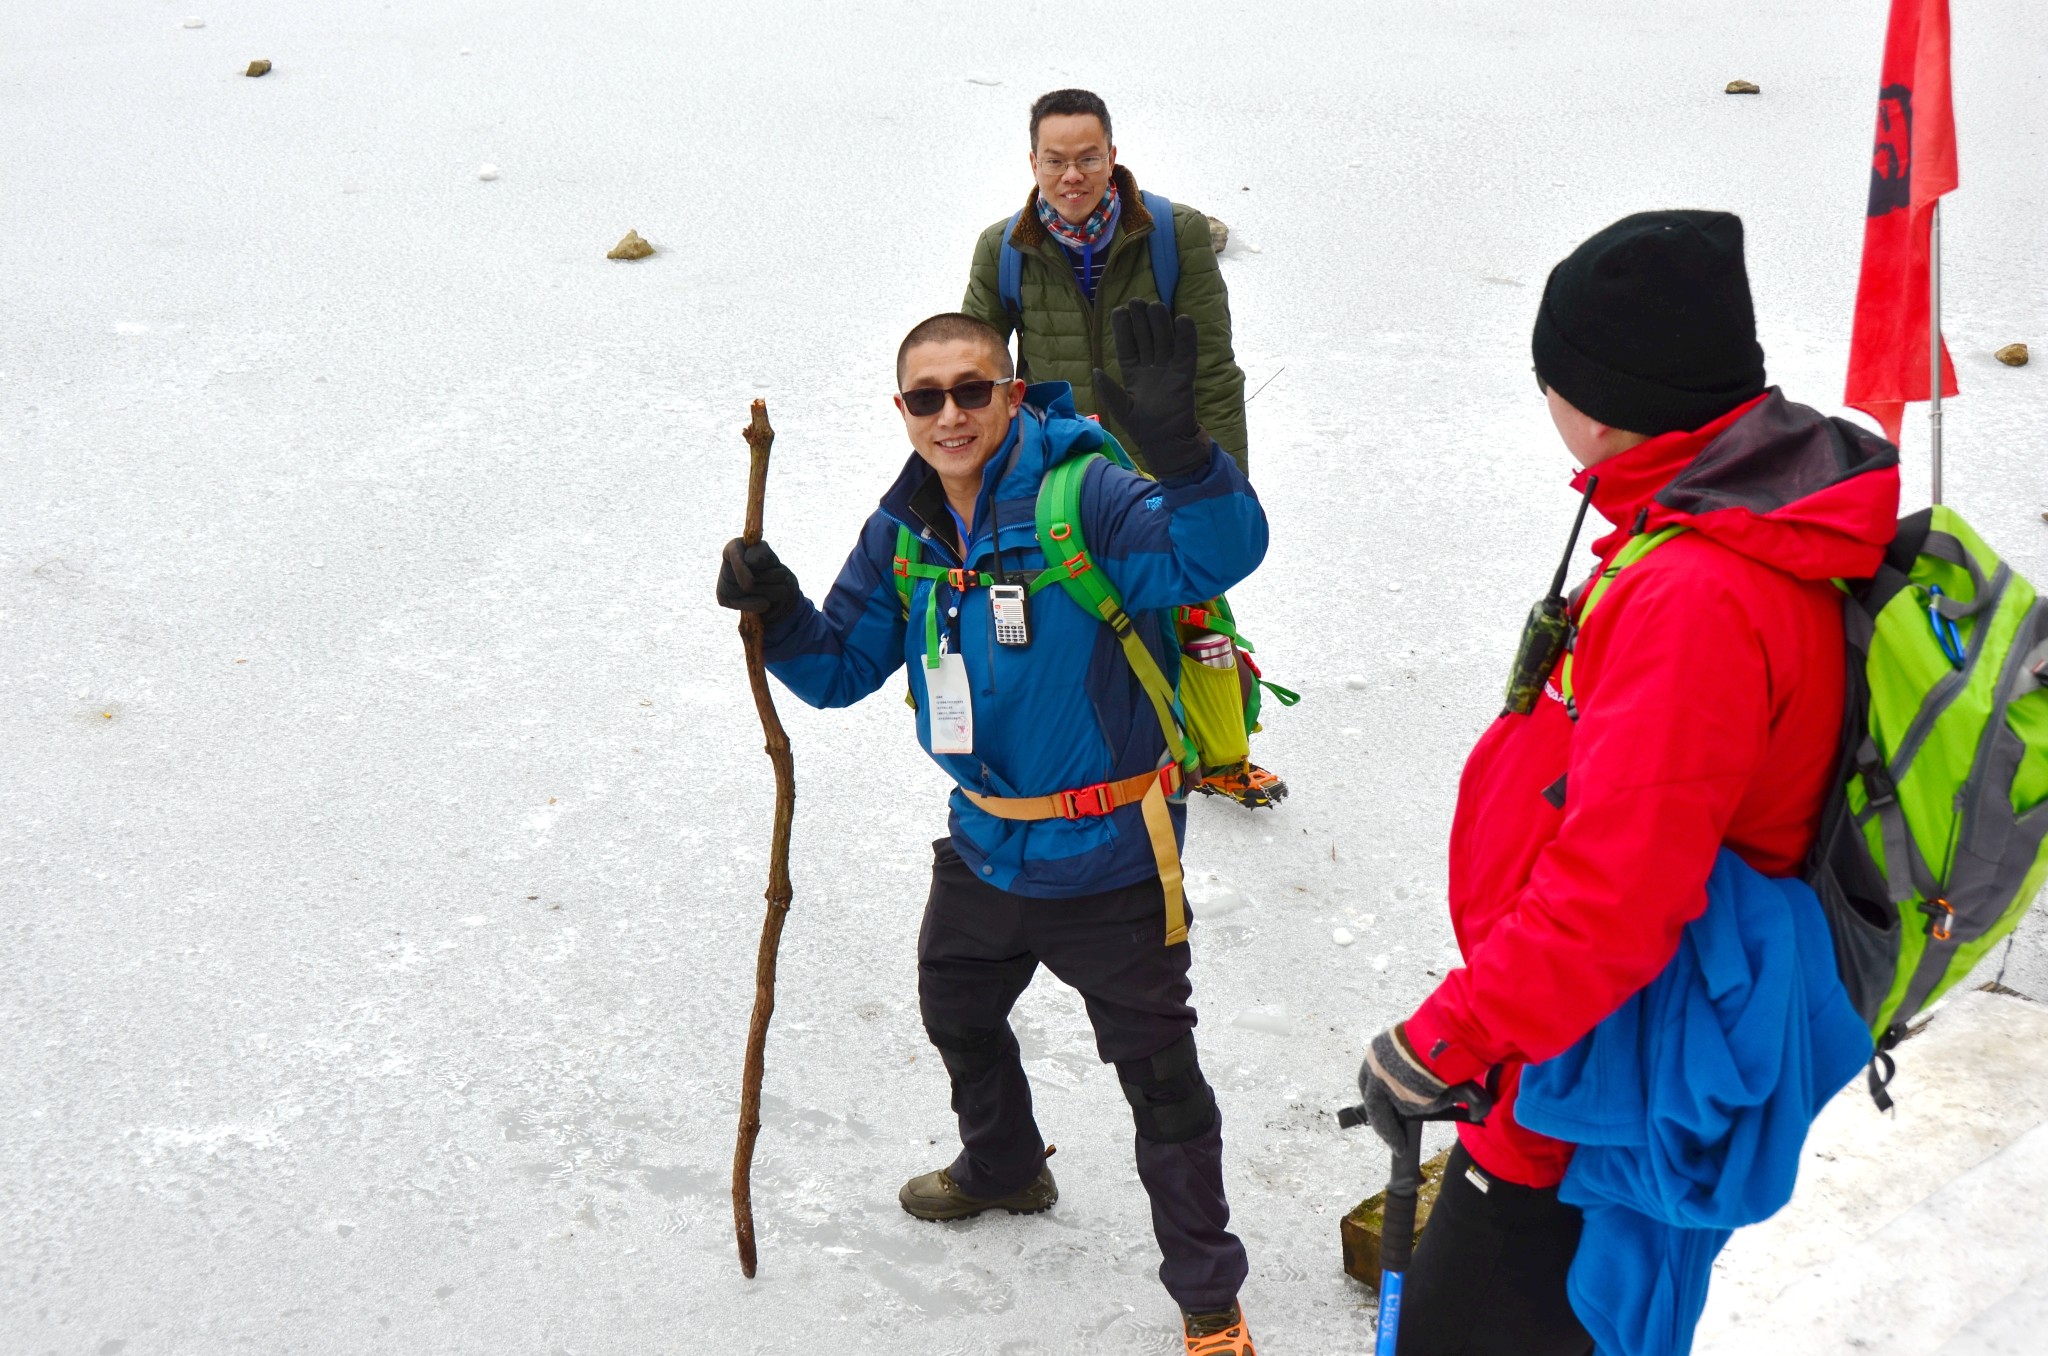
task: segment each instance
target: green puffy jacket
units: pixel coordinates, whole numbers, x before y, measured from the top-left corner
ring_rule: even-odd
[[[1109,320],[1111,312],[1134,298],[1159,299],[1145,238],[1156,226],[1129,171],[1120,165],[1113,173],[1121,198],[1121,215],[1092,305],[1082,293],[1067,256],[1037,220],[1037,189],[1032,190],[1011,240],[1024,255],[1020,289],[1024,312],[1022,322],[1006,313],[999,292],[999,259],[1007,218],[986,228],[977,241],[962,310],[996,327],[1006,337],[1019,329],[1020,374],[1032,382],[1067,381],[1079,412],[1099,414],[1132,456],[1141,457],[1131,440],[1102,413],[1093,389],[1093,370],[1099,367],[1121,381]],[[1172,220],[1182,261],[1173,310],[1195,318],[1199,334],[1200,360],[1196,380],[1197,416],[1208,433],[1243,468],[1248,467],[1243,373],[1234,360],[1228,297],[1204,213],[1175,203]]]

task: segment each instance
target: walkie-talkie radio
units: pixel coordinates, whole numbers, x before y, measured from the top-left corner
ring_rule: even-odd
[[[1533,607],[1521,637],[1509,682],[1502,714],[1529,715],[1533,710],[1538,696],[1556,665],[1569,639],[1570,625],[1563,590],[1575,547],[1598,477],[1590,477],[1565,551],[1548,594]]]

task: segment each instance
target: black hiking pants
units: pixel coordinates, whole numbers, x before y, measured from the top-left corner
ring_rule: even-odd
[[[1591,1356],[1595,1346],[1570,1307],[1565,1281],[1581,1235],[1582,1211],[1559,1200],[1557,1189],[1520,1186],[1484,1172],[1459,1144],[1451,1154],[1442,1187],[1405,1278],[1398,1344],[1398,1356]]]
[[[1033,1115],[1031,1092],[1007,1015],[1041,964],[1083,995],[1102,1061],[1115,1065],[1136,1124],[1135,1150],[1137,1173],[1149,1196],[1164,1288],[1186,1311],[1213,1312],[1229,1308],[1248,1272],[1245,1250],[1227,1227],[1229,1213],[1222,1182],[1220,1113],[1195,1057],[1188,945],[1164,946],[1164,900],[1158,880],[1069,900],[1013,895],[980,881],[944,838],[935,843],[932,885],[919,939],[919,996],[923,1021],[948,1070],[963,1149],[948,1170],[963,1192],[982,1199],[1007,1195],[1033,1180],[1043,1166],[1045,1145]]]

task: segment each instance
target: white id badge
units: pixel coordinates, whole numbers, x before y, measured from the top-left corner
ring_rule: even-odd
[[[936,754],[967,754],[973,752],[973,717],[969,679],[961,655],[943,652],[939,669],[924,669],[929,703],[929,724],[931,751]]]

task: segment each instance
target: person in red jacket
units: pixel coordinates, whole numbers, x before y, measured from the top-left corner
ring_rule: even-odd
[[[1574,483],[1616,530],[1594,544],[1604,569],[1632,535],[1682,523],[1685,530],[1618,574],[1574,641],[1571,704],[1554,671],[1530,714],[1501,714],[1480,738],[1464,769],[1450,842],[1449,908],[1465,966],[1449,973],[1412,1016],[1374,1038],[1359,1079],[1374,1126],[1392,1142],[1403,1118],[1447,1110],[1468,1081],[1491,1087],[1497,1099],[1484,1124],[1464,1126],[1406,1283],[1400,1353],[1578,1353],[1593,1349],[1565,1294],[1581,1216],[1556,1196],[1573,1148],[1518,1125],[1514,1098],[1523,1066],[1559,1055],[1654,978],[1674,956],[1683,927],[1706,908],[1705,882],[1723,845],[1767,876],[1796,875],[1813,842],[1832,776],[1843,711],[1845,650],[1836,578],[1872,574],[1893,534],[1898,495],[1897,449],[1857,427],[1788,401],[1766,381],[1735,215],[1670,210],[1632,215],[1594,235],[1552,270],[1534,327],[1534,367],[1560,436],[1583,468]]]

